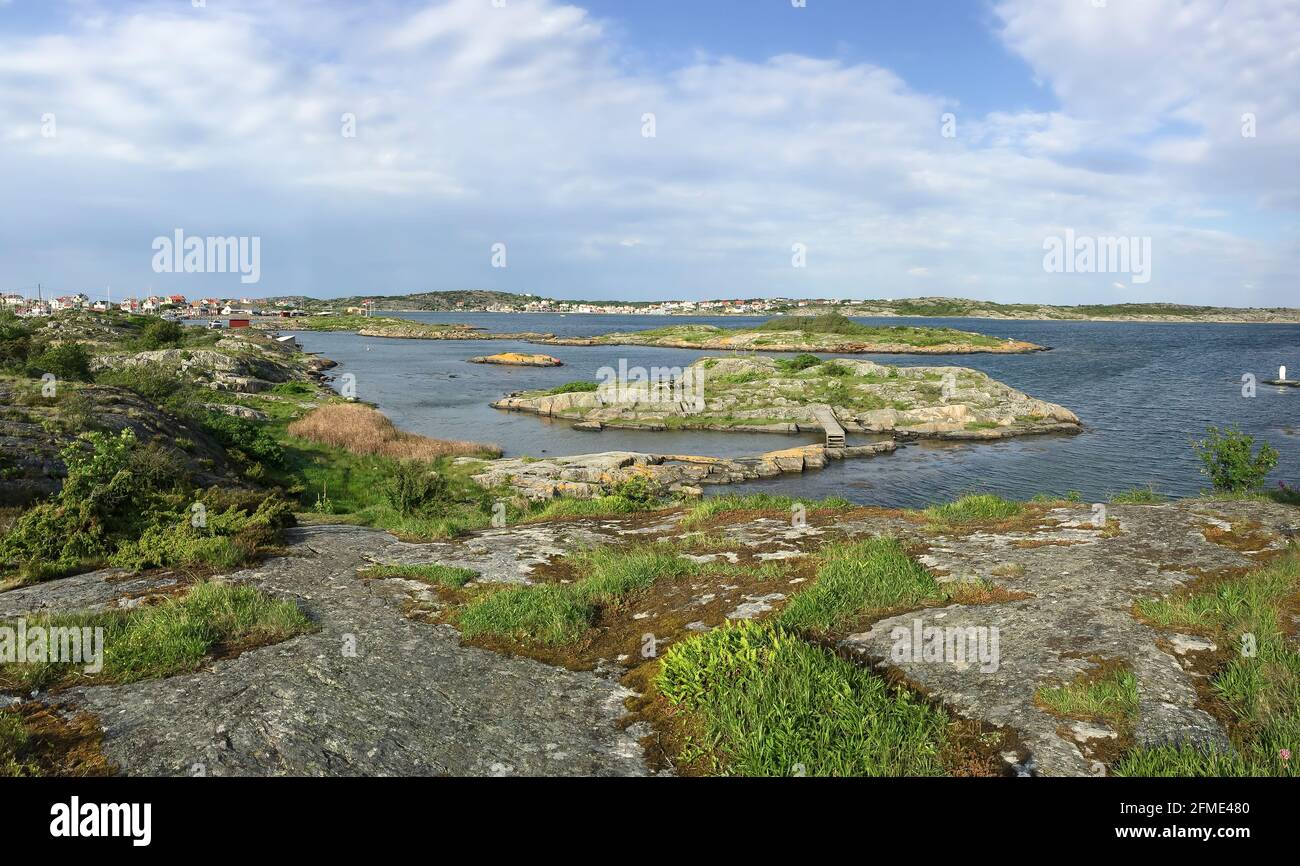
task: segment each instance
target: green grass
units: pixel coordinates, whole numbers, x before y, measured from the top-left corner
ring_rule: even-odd
[[[776,619],[781,626],[802,631],[832,632],[865,616],[894,608],[916,606],[941,596],[934,575],[908,555],[896,540],[889,538],[875,538],[843,547],[833,547],[824,555],[815,583],[793,597]]]
[[[865,342],[895,343],[918,347],[953,344],[989,347],[1000,345],[1003,341],[987,335],[946,328],[863,325],[835,312],[814,316],[785,316],[774,318],[756,326],[740,328],[723,328],[705,325],[675,325],[637,332],[633,336],[639,340],[659,340],[700,344],[713,340],[749,334],[772,334],[773,338],[758,338],[757,345],[773,345],[778,343],[801,342],[814,351],[819,344],[842,341],[824,338],[842,338]],[[609,335],[624,339],[629,335]]]
[[[1123,775],[1253,776],[1300,775],[1300,759],[1283,760],[1279,755],[1283,749],[1295,751],[1300,739],[1300,650],[1284,628],[1300,587],[1300,552],[1293,548],[1279,559],[1248,574],[1200,591],[1138,602],[1137,615],[1157,626],[1206,634],[1231,653],[1211,679],[1211,691],[1230,713],[1233,754],[1206,752],[1171,746],[1136,749],[1124,758],[1116,770]]]
[[[802,505],[809,511],[831,509],[853,508],[854,504],[842,498],[834,497],[823,500],[802,499],[781,495],[759,493],[746,495],[732,494],[708,497],[690,507],[680,522],[681,527],[696,526],[722,514],[741,511],[756,511],[773,510],[791,512],[796,503]]]
[[[778,333],[795,332],[803,334],[825,334],[901,343],[918,346],[935,345],[951,342],[979,345],[995,345],[1001,341],[993,337],[945,328],[923,328],[903,326],[876,326],[860,324],[838,313],[831,312],[816,316],[786,316],[770,320],[752,330]]]
[[[423,581],[427,583],[454,588],[462,587],[479,576],[479,573],[469,569],[445,566],[437,564],[426,564],[422,565],[380,565],[367,568],[360,572],[360,576],[367,579],[410,579]]]
[[[1166,501],[1165,497],[1159,493],[1152,487],[1137,487],[1114,494],[1109,498],[1113,504],[1157,504]]]
[[[944,774],[939,756],[945,740],[947,717],[904,690],[889,686],[880,678],[771,624],[741,621],[676,645],[664,656],[656,684],[669,703],[687,712],[687,727],[698,738],[681,757],[685,761],[703,761],[713,771],[742,776],[932,776]]]
[[[1044,687],[1037,690],[1035,699],[1052,713],[1069,718],[1107,722],[1117,726],[1126,726],[1135,718],[1138,706],[1137,680],[1128,668],[1114,667],[1095,677],[1085,676],[1074,682],[1058,686]]]
[[[459,615],[458,621],[464,636],[493,635],[532,641],[553,646],[574,643],[591,626],[600,607],[615,604],[631,594],[644,590],[661,578],[679,578],[697,573],[701,566],[679,556],[671,545],[646,544],[629,548],[601,547],[577,553],[569,558],[577,572],[586,575],[582,580],[566,584],[536,584],[496,590],[470,603]]]
[[[389,531],[403,537],[426,539],[454,538],[471,531],[489,527],[492,517],[490,496],[468,477],[477,468],[446,460],[436,462],[435,469],[448,480],[448,494],[437,506],[426,513],[404,514],[392,506],[383,492],[397,471],[397,461],[382,456],[356,455],[343,449],[312,443],[289,436],[279,424],[274,429],[284,451],[286,470],[274,474],[274,480],[296,497],[301,511],[315,511],[326,520],[336,516],[343,522],[365,525]]]
[[[924,514],[932,523],[944,525],[957,525],[994,520],[1004,520],[1019,515],[1025,507],[1022,503],[1006,500],[994,494],[973,494],[943,505],[932,506],[924,510]]]
[[[556,498],[534,507],[522,518],[525,523],[567,518],[611,516],[634,513],[660,507],[660,503],[648,503],[620,495],[609,495],[590,499]]]
[[[1113,775],[1123,777],[1147,778],[1230,777],[1252,777],[1277,775],[1268,771],[1264,765],[1247,761],[1235,752],[1215,751],[1206,751],[1187,744],[1178,744],[1136,749],[1125,756],[1112,770]]]
[[[542,393],[549,396],[570,393],[585,393],[596,392],[600,387],[599,383],[587,381],[574,381],[555,387]]]
[[[94,682],[128,683],[151,678],[164,677],[197,669],[213,649],[220,645],[260,645],[278,642],[311,630],[312,623],[293,601],[277,600],[252,587],[213,583],[196,584],[184,597],[170,599],[158,605],[119,610],[27,618],[27,627],[103,628],[103,670],[97,674],[84,675],[84,664],[52,663],[13,663],[0,665],[0,688],[21,691],[76,684],[89,675]]]
[[[30,737],[20,716],[15,713],[0,711],[0,778],[24,777],[38,775],[39,771],[35,763],[30,760]]]

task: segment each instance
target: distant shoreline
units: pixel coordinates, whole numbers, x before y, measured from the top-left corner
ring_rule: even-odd
[[[1067,317],[1057,318],[1030,316],[1023,317],[968,314],[958,315],[926,315],[847,311],[839,310],[842,314],[850,318],[947,319],[959,319],[989,321],[1061,323],[1088,323],[1217,324],[1300,325],[1300,315],[1292,319],[1198,318],[1187,316],[1145,317]],[[526,315],[587,316],[629,316],[693,318],[771,319],[792,313],[729,313],[716,311],[683,313],[679,312],[646,313],[626,312],[593,312],[502,310],[431,310],[375,308],[374,314],[470,315]],[[275,320],[277,317],[253,317],[257,319]]]

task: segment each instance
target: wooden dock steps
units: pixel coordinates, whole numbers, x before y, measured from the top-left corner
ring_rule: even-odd
[[[845,432],[836,418],[832,409],[828,406],[820,405],[811,407],[815,419],[825,432],[826,440],[826,449],[831,450],[837,450],[845,448]]]

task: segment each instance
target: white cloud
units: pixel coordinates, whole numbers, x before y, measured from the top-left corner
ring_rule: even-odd
[[[148,280],[148,240],[177,226],[264,236],[265,290],[335,292],[483,287],[570,294],[903,294],[923,275],[931,292],[973,286],[999,299],[1073,299],[1112,292],[1111,279],[1043,273],[1041,240],[1070,226],[1080,234],[1152,236],[1156,255],[1149,297],[1222,302],[1283,301],[1300,254],[1282,230],[1300,204],[1293,156],[1300,132],[1297,53],[1284,42],[1295,12],[1281,2],[1238,2],[1220,16],[1208,2],[1162,0],[1097,8],[1076,0],[1009,0],[996,7],[1004,39],[1060,97],[1058,111],[963,117],[956,140],[940,135],[941,116],[955,100],[915,91],[888,69],[788,54],[756,62],[706,55],[665,74],[630,70],[612,30],[579,8],[544,0],[513,0],[501,9],[478,0],[354,7],[349,3],[265,4],[231,0],[199,10],[163,3],[86,7],[58,35],[0,37],[0,181],[27,219],[0,216],[0,282]],[[510,245],[510,269],[492,271],[486,250],[499,239]],[[1259,114],[1259,137],[1243,141],[1236,119],[1246,109]],[[809,245],[809,268],[790,268],[792,238]],[[1260,288],[1241,296],[1215,296],[1245,275]],[[41,136],[41,116],[57,116],[58,138]],[[356,117],[356,138],[340,134],[345,112]],[[655,115],[655,137],[642,137],[644,114]],[[1274,222],[1260,230],[1254,208]]]

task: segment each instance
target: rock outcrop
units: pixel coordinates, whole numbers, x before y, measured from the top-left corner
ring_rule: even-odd
[[[198,485],[222,484],[243,486],[220,444],[194,424],[167,413],[130,390],[66,382],[59,385],[55,397],[40,397],[40,383],[30,386],[15,380],[0,380],[0,506],[24,506],[58,492],[67,473],[60,452],[90,428],[115,433],[123,429],[132,429],[141,443],[155,443],[166,451],[177,468],[177,475],[187,475]]]
[[[365,581],[357,571],[375,561],[401,559],[423,550],[376,531],[345,527],[290,529],[291,555],[228,578],[297,600],[319,625],[319,632],[215,662],[203,672],[125,685],[70,689],[44,699],[94,712],[104,723],[103,750],[110,761],[128,775],[374,776],[393,775],[647,775],[636,732],[617,727],[628,692],[611,675],[567,670],[461,645],[454,628],[424,624],[405,615],[412,598],[432,599],[426,586],[402,581]],[[126,590],[117,573],[99,572],[0,594],[0,619],[55,608],[117,607]],[[162,592],[175,584],[175,577],[157,576],[143,582]],[[137,580],[133,593],[147,592]]]
[[[319,382],[323,371],[336,365],[333,361],[303,354],[294,345],[280,342],[259,331],[243,329],[224,335],[212,347],[172,348],[132,353],[103,352],[95,356],[91,366],[93,371],[139,368],[153,368],[184,381],[219,391],[259,394],[285,382]]]
[[[558,497],[586,499],[613,493],[629,481],[644,480],[657,492],[695,494],[699,486],[728,484],[823,468],[829,460],[891,453],[897,447],[892,440],[840,449],[828,449],[822,445],[809,445],[769,452],[752,457],[729,458],[677,455],[662,455],[631,452],[607,452],[546,459],[512,458],[490,461],[483,472],[472,476],[476,482],[490,489],[508,488],[530,500],[546,500]]]

